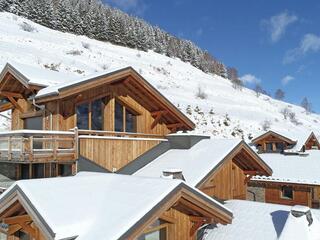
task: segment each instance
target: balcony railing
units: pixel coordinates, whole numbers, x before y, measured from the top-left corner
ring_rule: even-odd
[[[30,130],[16,130],[18,131],[0,132],[0,161],[17,162],[33,162],[72,161],[78,159],[78,135],[77,130],[72,131],[52,131]]]

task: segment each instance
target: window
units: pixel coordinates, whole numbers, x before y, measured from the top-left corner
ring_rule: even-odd
[[[287,186],[283,186],[281,190],[281,197],[285,199],[293,199],[293,191],[292,187]]]
[[[42,116],[40,117],[35,117],[25,118],[24,121],[24,129],[35,130],[42,130],[43,128],[43,121]],[[33,148],[36,149],[42,149],[42,143],[43,142],[35,141],[33,143]]]
[[[62,176],[71,176],[72,174],[72,165],[70,164],[60,164],[58,165],[59,167],[59,174],[57,175]]]
[[[102,98],[89,102],[81,104],[80,104],[76,106],[77,122],[77,127],[80,129],[101,130],[103,130],[103,118],[104,110],[103,112],[104,107],[104,103],[103,98]]]
[[[89,103],[85,103],[85,104],[78,105],[76,108],[77,120],[77,127],[80,129],[89,129]]]
[[[168,223],[160,219],[156,221],[151,225],[149,227],[143,234],[138,237],[138,240],[167,240],[168,238],[167,233],[168,235]]]
[[[136,132],[136,114],[132,111],[118,102],[119,101],[116,101],[115,106],[115,131],[120,132]]]
[[[276,145],[276,150],[280,152],[284,151],[285,148],[284,143],[280,142],[277,142]]]
[[[44,164],[32,164],[32,176],[33,174],[32,178],[42,178],[46,177],[44,175]]]
[[[92,122],[91,120],[92,124],[91,129],[94,130],[103,130],[103,103],[102,99],[98,99],[94,101],[93,100],[91,107],[92,115],[91,113]]]
[[[22,164],[20,165],[21,169],[21,173],[20,171],[21,175],[21,179],[28,179],[30,178],[29,171],[29,164]]]
[[[273,144],[271,143],[266,143],[266,151],[269,152],[273,152]]]

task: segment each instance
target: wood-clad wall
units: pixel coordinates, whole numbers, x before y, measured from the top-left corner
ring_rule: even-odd
[[[193,223],[190,221],[190,217],[187,215],[183,213],[171,208],[171,209],[164,213],[163,215],[172,218],[174,221],[174,223],[169,224],[168,231],[168,239],[176,239],[191,240],[195,240],[197,236],[190,236],[190,231],[192,227]]]
[[[260,152],[266,152],[267,150],[267,143],[272,143],[273,145],[273,152],[277,152],[276,145],[276,143],[283,143],[284,145],[284,149],[287,149],[288,147],[288,143],[279,138],[275,136],[271,135],[269,135],[259,141],[254,144],[256,145],[260,145],[260,147],[258,148]]]
[[[277,185],[267,185],[265,189],[265,201],[268,203],[272,203],[288,205],[303,205],[307,206],[312,207],[311,190],[311,189],[307,187],[297,186],[293,186],[293,199],[286,199],[281,197],[281,186]]]
[[[200,186],[200,190],[207,194],[207,195],[215,197],[222,200],[235,199],[246,199],[246,192],[247,186],[245,182],[246,177],[242,169],[230,159],[223,164],[220,168]]]
[[[133,109],[140,114],[137,117],[136,129],[138,133],[163,135],[167,135],[171,131],[162,123],[158,123],[152,130],[151,127],[154,119],[148,110],[130,96],[126,89],[120,86],[113,86],[107,85],[102,87],[91,89],[71,98],[62,100],[58,100],[46,104],[46,109],[50,110],[46,114],[45,123],[46,129],[58,130],[68,130],[76,126],[76,119],[75,108],[77,104],[104,97],[105,98],[104,119],[104,131],[114,131],[114,110],[115,100],[117,99],[126,106]]]
[[[160,140],[150,139],[143,140],[137,139],[109,138],[80,138],[80,155],[86,158],[111,171],[118,170],[147,151],[160,143]]]

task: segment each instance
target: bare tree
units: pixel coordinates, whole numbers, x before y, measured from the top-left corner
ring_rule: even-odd
[[[256,84],[255,88],[254,89],[255,92],[257,97],[258,97],[262,94],[261,93],[265,92],[264,91],[261,86],[260,84]]]
[[[309,101],[307,97],[304,97],[301,103],[301,107],[303,107],[306,111],[306,113],[311,113],[312,109],[312,105]]]
[[[243,82],[239,79],[238,74],[238,72],[236,68],[232,67],[228,67],[227,69],[227,73],[228,77],[232,83],[233,88],[237,89],[242,90],[243,84]]]
[[[285,96],[285,92],[283,90],[279,89],[277,89],[277,91],[275,93],[275,98],[279,100],[283,100]]]

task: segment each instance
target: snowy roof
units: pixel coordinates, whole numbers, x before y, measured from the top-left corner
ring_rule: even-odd
[[[273,172],[272,176],[267,177],[265,176],[254,176],[251,180],[279,182],[283,182],[301,184],[320,185],[320,174],[319,176],[320,168],[320,150],[310,150],[305,152],[308,154],[304,156],[294,155],[285,155],[273,153],[260,154],[260,157],[272,168]]]
[[[225,205],[233,211],[234,217],[232,224],[226,225],[217,224],[217,227],[207,227],[205,240],[212,240],[216,239],[227,240],[233,240],[244,239],[249,240],[268,239],[278,239],[284,230],[290,217],[291,206],[289,206],[248,201],[240,200],[228,200]],[[299,238],[301,233],[306,233],[302,230],[306,229],[305,223],[294,223],[296,236],[295,234],[293,238],[280,237],[283,240],[304,239],[311,240],[319,239],[319,235],[315,238]],[[311,210],[314,220],[320,219],[320,210]],[[320,226],[316,223],[315,225]],[[300,220],[305,220],[305,218]]]
[[[286,130],[288,131],[281,129],[283,130],[269,130],[269,131],[257,134],[253,140],[251,141],[253,142],[257,139],[265,135],[266,134],[273,133],[279,135],[292,141],[292,142],[296,142],[296,143],[292,149],[289,150],[294,151],[301,151],[304,145],[313,132],[312,131],[308,131]]]
[[[106,235],[110,239],[118,239],[122,237],[135,227],[138,222],[148,214],[151,214],[167,196],[182,187],[190,189],[195,193],[210,206],[214,206],[231,217],[232,212],[216,201],[208,197],[199,191],[188,186],[184,182],[177,180],[169,180],[157,178],[147,178],[105,173],[82,173],[73,177],[26,180],[18,181],[5,192],[0,198],[0,204],[6,204],[6,199],[10,199],[12,193],[18,191],[35,213],[50,234],[55,239],[61,239],[77,237],[76,239],[105,239]]]
[[[64,73],[59,72],[47,69],[38,68],[33,66],[22,64],[14,62],[9,62],[11,63],[7,63],[0,74],[0,78],[1,80],[8,71],[12,74],[20,81],[24,84],[32,84],[42,86],[44,87],[58,84],[64,81],[69,81],[75,79],[76,76],[70,74]]]
[[[222,164],[226,157],[238,146],[244,142],[239,139],[204,139],[199,142],[189,149],[173,149],[168,151],[141,169],[133,174],[137,176],[158,177],[162,176],[163,171],[169,169],[181,169],[184,177],[187,183],[193,186],[197,186],[204,178]]]
[[[118,72],[125,71],[123,70],[131,69],[131,67],[128,67],[124,68],[110,69],[107,71],[98,73],[90,75],[85,77],[81,77],[70,79],[68,80],[70,81],[62,81],[58,84],[53,85],[46,88],[42,89],[37,93],[36,98],[40,98],[53,95],[58,95],[61,90],[72,87],[82,84],[92,81],[93,81],[99,78],[107,77],[108,75],[115,74]]]

